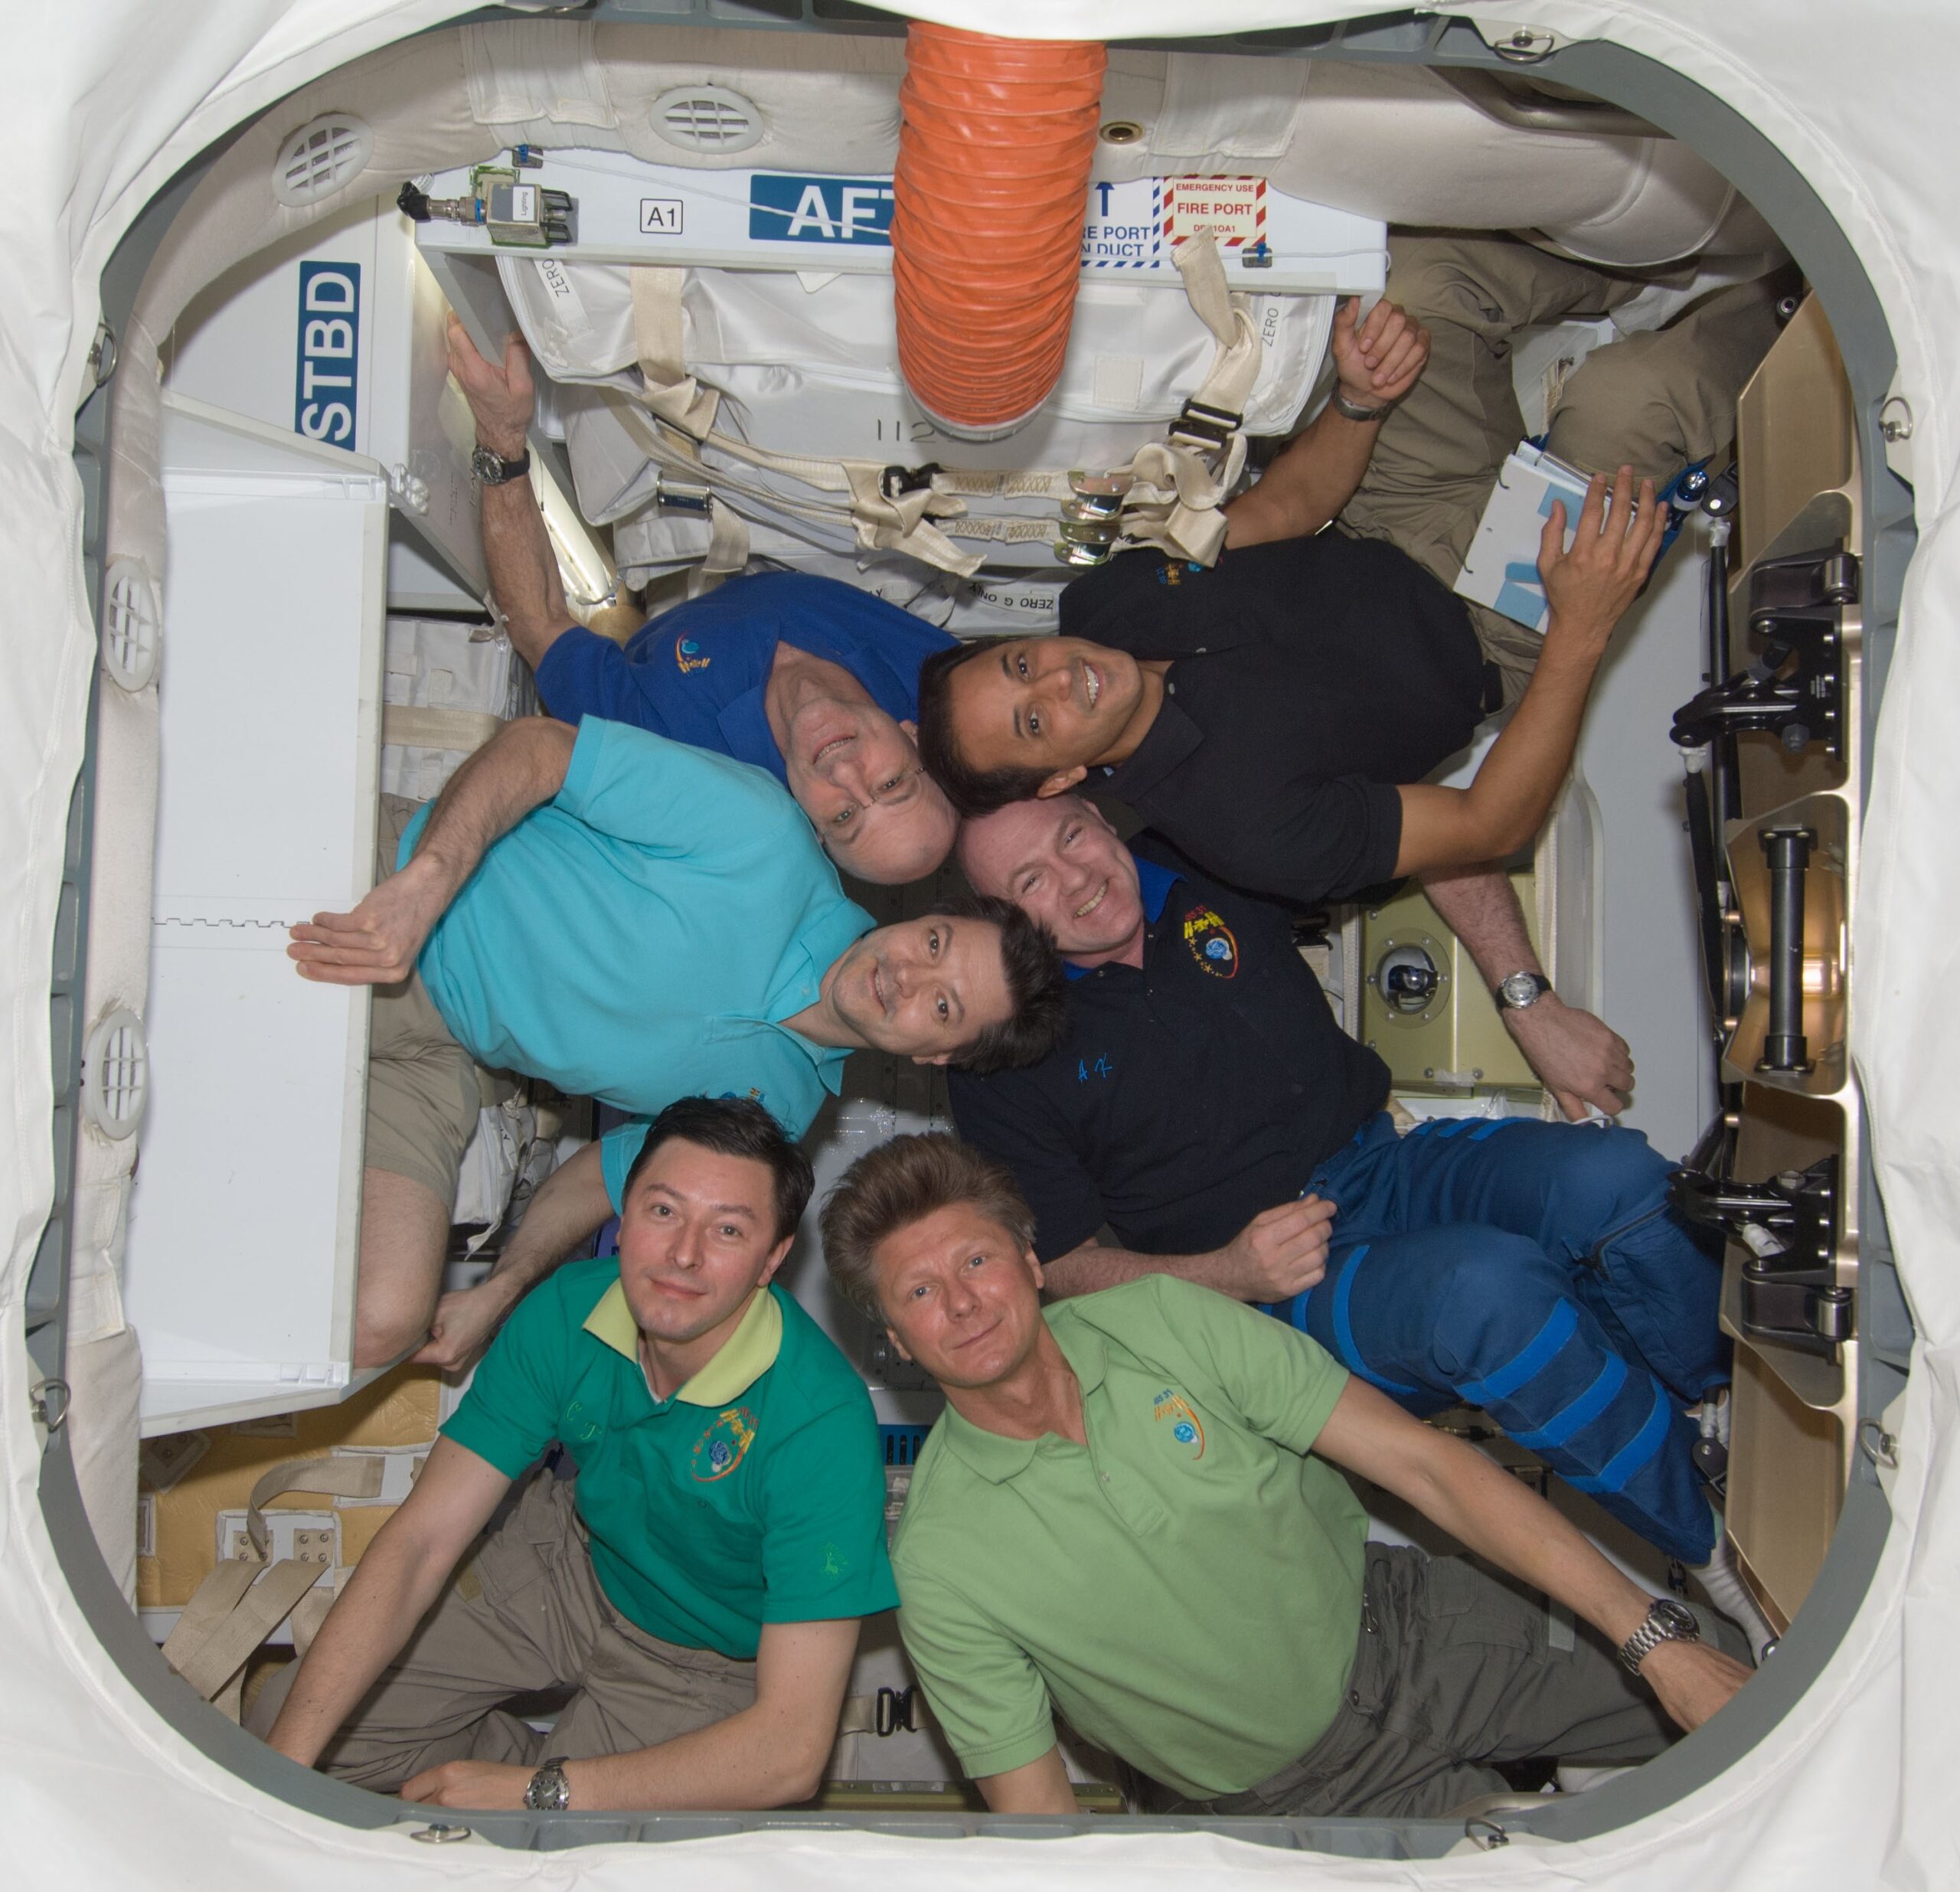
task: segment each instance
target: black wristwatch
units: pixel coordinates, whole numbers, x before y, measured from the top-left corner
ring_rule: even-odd
[[[472,472],[481,485],[491,486],[503,485],[526,475],[530,469],[531,459],[528,448],[513,459],[506,459],[480,444],[473,449],[471,457]]]
[[[1507,976],[1493,988],[1493,998],[1500,1008],[1513,1010],[1525,1010],[1553,989],[1550,981],[1540,974],[1521,970]]]
[[[1329,397],[1329,404],[1339,413],[1351,421],[1364,423],[1384,420],[1398,403],[1392,400],[1370,407],[1351,400],[1342,394],[1337,386]]]
[[[564,1770],[564,1763],[569,1756],[561,1756],[547,1759],[534,1773],[524,1793],[524,1805],[531,1810],[554,1811],[567,1809],[570,1804],[570,1785]]]
[[[1628,1671],[1638,1675],[1645,1658],[1661,1642],[1669,1640],[1699,1641],[1699,1624],[1688,1606],[1670,1597],[1655,1598],[1644,1622],[1619,1649],[1619,1659]]]

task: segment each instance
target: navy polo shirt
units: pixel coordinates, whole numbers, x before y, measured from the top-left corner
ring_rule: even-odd
[[[1037,1253],[1050,1260],[1089,1241],[1106,1222],[1124,1246],[1142,1253],[1200,1253],[1223,1245],[1259,1213],[1299,1196],[1315,1168],[1386,1103],[1390,1079],[1383,1061],[1338,1028],[1315,975],[1298,954],[1288,913],[1276,904],[1228,887],[1195,871],[1161,843],[1148,840],[1135,851],[1148,924],[1142,969],[1120,964],[1070,970],[1069,1025],[1059,1049],[1033,1068],[982,1077],[955,1068],[947,1073],[951,1100],[961,1136],[1011,1168],[1036,1216]]]
[[[1207,871],[1233,884],[1310,907],[1392,879],[1401,838],[1400,784],[1418,783],[1468,742],[1485,707],[1488,679],[1465,604],[1395,547],[1334,531],[1226,551],[1210,570],[1155,552],[1131,551],[1067,587],[1060,604],[1060,630],[1145,659],[1170,659],[1161,707],[1133,753],[1086,786],[1119,798]]]
[[[799,573],[769,573],[733,578],[703,596],[676,606],[642,628],[623,647],[580,626],[566,629],[551,645],[536,673],[541,694],[552,715],[572,723],[589,716],[626,723],[768,770],[786,785],[786,766],[764,713],[764,693],[779,642],[842,665],[862,684],[875,703],[897,721],[916,720],[918,670],[925,658],[957,640],[902,609],[837,580]]]

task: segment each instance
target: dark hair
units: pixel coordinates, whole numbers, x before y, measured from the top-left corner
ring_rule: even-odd
[[[956,747],[949,700],[952,672],[972,658],[1008,645],[1026,642],[1022,636],[1002,635],[978,638],[934,653],[923,662],[920,672],[916,742],[923,766],[962,816],[977,817],[1017,801],[1034,798],[1051,771],[1027,766],[1009,766],[983,772],[969,763]]]
[[[835,1286],[848,1301],[876,1321],[884,1318],[877,1296],[874,1251],[884,1240],[948,1207],[969,1203],[999,1224],[1024,1250],[1033,1246],[1035,1219],[1014,1178],[1006,1168],[948,1133],[898,1136],[858,1159],[827,1199],[819,1219],[825,1263]]]
[[[652,1121],[626,1178],[621,1198],[623,1204],[642,1170],[658,1149],[668,1140],[681,1139],[720,1155],[760,1162],[769,1168],[774,1180],[776,1242],[795,1231],[814,1189],[814,1176],[810,1162],[763,1106],[751,1098],[688,1096],[671,1103]]]
[[[996,897],[972,895],[936,906],[936,913],[991,923],[998,930],[1004,978],[1014,1010],[1007,1021],[988,1027],[952,1054],[952,1064],[982,1075],[1033,1065],[1047,1057],[1059,1041],[1067,1021],[1066,984],[1061,956],[1052,936],[1013,904]]]

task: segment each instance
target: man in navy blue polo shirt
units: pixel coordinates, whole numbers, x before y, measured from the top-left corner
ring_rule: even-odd
[[[957,640],[906,612],[840,581],[790,572],[737,577],[646,624],[623,647],[576,622],[567,611],[555,560],[528,481],[526,441],[534,401],[527,349],[511,336],[501,366],[485,361],[452,315],[449,326],[450,364],[476,419],[484,545],[493,590],[515,649],[533,667],[550,714],[571,723],[590,715],[627,723],[766,769],[791,791],[841,871],[873,883],[902,885],[934,871],[950,851],[957,822],[946,796],[923,772],[913,739],[920,663]]]
[[[1070,1025],[1057,1050],[1030,1069],[981,1078],[952,1073],[950,1096],[962,1136],[1011,1169],[1033,1209],[1050,1292],[1078,1295],[1155,1271],[1181,1275],[1292,1319],[1357,1374],[1420,1414],[1467,1401],[1651,1542],[1696,1567],[1711,1556],[1714,1518],[1690,1456],[1697,1434],[1683,1410],[1728,1377],[1716,1315],[1720,1270],[1667,1206],[1667,1165],[1635,1131],[1515,1120],[1442,1119],[1398,1139],[1387,1111],[1390,1075],[1378,1057],[1339,1029],[1278,905],[1214,882],[1158,842],[1132,854],[1089,803],[1065,797],[1014,804],[963,832],[960,859],[974,885],[1013,900],[1055,934],[1070,964]]]

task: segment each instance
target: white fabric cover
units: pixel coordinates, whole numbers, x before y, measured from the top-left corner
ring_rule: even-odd
[[[1960,59],[1960,16],[1929,7],[1854,28],[1825,0],[1735,0],[1717,10],[1671,0],[1537,0],[1530,21],[1568,36],[1605,35],[1674,67],[1733,107],[1797,165],[1863,260],[1890,322],[1913,428],[1894,462],[1914,485],[1919,538],[1877,742],[1864,857],[1854,1041],[1892,1230],[1921,1333],[1889,1493],[1897,1515],[1871,1595],[1801,1707],[1725,1776],[1660,1815],[1591,1843],[1432,1862],[1312,1861],[1204,1835],[956,1842],[779,1830],[699,1843],[657,1867],[729,1889],[834,1885],[912,1873],[949,1889],[1298,1883],[1304,1870],[1321,1886],[1592,1887],[1937,1887],[1953,1883],[1960,1567],[1960,1185],[1947,1014],[1960,894],[1946,841],[1960,747],[1960,531],[1954,522],[1955,413],[1960,411],[1960,257],[1950,215],[1960,136],[1947,79]],[[0,211],[9,283],[0,358],[0,545],[6,557],[7,686],[0,701],[0,1662],[10,1711],[0,1723],[9,1874],[23,1885],[190,1884],[240,1876],[324,1892],[354,1876],[375,1892],[414,1884],[642,1886],[651,1862],[614,1846],[566,1856],[410,1845],[398,1830],[357,1833],[299,1813],[243,1785],[169,1732],[122,1678],[77,1611],[41,1526],[20,1310],[24,1279],[51,1199],[47,974],[66,810],[81,753],[95,647],[78,557],[82,493],[70,453],[102,269],[130,221],[185,161],[296,87],[299,95],[234,145],[237,217],[265,221],[260,177],[283,132],[339,96],[314,76],[443,20],[456,0],[257,0],[217,8],[194,0],[80,0],[70,8],[13,7],[0,22],[0,63],[16,160]],[[968,27],[1032,36],[1166,38],[1192,30],[1189,0],[913,0],[912,11]],[[381,58],[376,71],[449,58],[455,116],[377,157],[398,177],[471,155],[460,55],[439,39]],[[1340,0],[1210,0],[1201,28],[1214,34],[1338,17]],[[822,120],[848,169],[879,139],[834,89]],[[756,33],[741,48],[763,64],[808,64],[809,41]],[[606,73],[610,94],[666,77],[645,52]],[[1472,165],[1431,173],[1435,198],[1488,188]],[[139,494],[125,549],[161,553]],[[155,337],[129,336],[122,374],[150,372]],[[881,42],[848,41],[853,70],[884,69]],[[187,252],[182,281],[193,287],[214,272]],[[1515,19],[1515,7],[1472,3],[1468,10]]]

